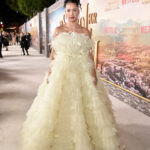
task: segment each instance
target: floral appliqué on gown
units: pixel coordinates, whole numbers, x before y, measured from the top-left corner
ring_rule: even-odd
[[[55,58],[52,62],[52,72],[49,76],[49,84],[46,83],[47,73],[44,79],[38,90],[37,95],[27,113],[27,117],[22,130],[23,139],[22,142],[23,150],[119,150],[119,140],[117,134],[115,120],[112,109],[111,104],[102,82],[98,74],[97,73],[98,82],[96,86],[94,83],[94,78],[92,75],[92,71],[94,66],[93,62],[89,56],[89,52],[92,48],[92,42],[90,38],[83,34],[75,33],[76,32],[68,33],[65,32],[58,35],[52,42],[52,46],[55,50]]]

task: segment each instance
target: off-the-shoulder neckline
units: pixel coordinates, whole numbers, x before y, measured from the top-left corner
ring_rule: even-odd
[[[56,36],[54,39],[54,40],[60,36],[61,35],[66,34],[70,35],[73,34],[82,35],[91,40],[91,38],[84,33],[74,32],[62,32],[57,35]]]

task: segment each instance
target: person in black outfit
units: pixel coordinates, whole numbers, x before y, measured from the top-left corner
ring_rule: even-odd
[[[16,34],[16,38],[17,46],[20,41],[20,35],[18,34]]]
[[[8,34],[9,40],[9,45],[12,45],[12,37],[11,33]]]
[[[26,34],[27,38],[29,47],[31,46],[31,34],[29,33]]]
[[[24,56],[25,54],[25,50],[28,56],[29,54],[28,50],[30,46],[29,47],[29,42],[27,37],[28,36],[24,35],[23,31],[21,34],[21,39],[20,43],[22,50]]]
[[[1,31],[0,34],[0,58],[3,58],[2,53],[2,43],[3,37]]]
[[[3,44],[6,49],[6,51],[8,51],[9,41],[9,37],[7,33],[8,32],[4,32],[3,37]]]

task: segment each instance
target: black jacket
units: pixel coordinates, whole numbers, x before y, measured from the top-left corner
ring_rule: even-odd
[[[27,36],[25,35],[21,37],[21,41],[20,42],[21,48],[29,49],[30,45],[30,42]]]
[[[3,37],[1,33],[0,34],[0,43],[1,45],[3,41]]]
[[[5,46],[9,46],[9,39],[8,35],[3,35],[2,42],[4,45]]]

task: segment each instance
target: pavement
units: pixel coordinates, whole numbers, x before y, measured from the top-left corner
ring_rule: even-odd
[[[23,123],[25,119],[25,115],[27,111],[32,103],[37,93],[38,88],[43,79],[44,76],[48,68],[49,61],[50,60],[43,55],[38,53],[38,51],[32,48],[29,49],[30,56],[26,56],[28,55],[23,56],[21,50],[19,46],[10,46],[8,51],[3,50],[3,54],[4,58],[0,60],[0,150],[20,150],[20,137],[21,139],[20,133]],[[135,109],[121,101],[110,95],[109,95],[112,102],[115,115],[117,123],[118,129],[122,143],[126,145],[127,150],[150,150],[150,117],[147,116]]]

